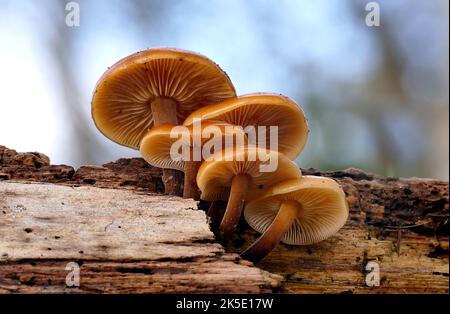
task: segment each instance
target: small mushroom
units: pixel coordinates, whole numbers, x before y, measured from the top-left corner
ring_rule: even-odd
[[[201,119],[201,121],[210,120],[222,121],[231,124],[240,126],[247,131],[248,127],[256,127],[255,134],[256,138],[252,139],[251,134],[247,134],[249,143],[255,145],[259,144],[257,139],[259,131],[257,127],[262,126],[268,127],[273,126],[278,127],[278,151],[282,153],[292,160],[296,158],[303,149],[307,141],[309,131],[308,124],[303,111],[294,101],[280,94],[264,93],[255,93],[229,99],[217,104],[208,105],[197,110],[187,117],[183,124],[188,125],[192,124],[196,119]],[[269,149],[271,139],[266,132],[265,141],[265,147]]]
[[[280,240],[286,244],[297,245],[307,245],[321,241],[336,233],[346,222],[348,215],[348,205],[343,191],[335,181],[326,177],[304,176],[299,180],[287,180],[269,188],[260,196],[247,204],[244,211],[244,216],[249,225],[258,232],[262,233],[261,237],[242,253],[241,257],[256,263],[270,253]]]
[[[105,136],[117,143],[138,150],[140,141],[149,128],[168,123],[176,125],[182,122],[190,113],[204,105],[219,102],[236,95],[234,87],[225,72],[220,69],[218,65],[202,55],[193,52],[169,48],[157,48],[139,52],[122,59],[106,71],[97,83],[92,100],[92,116],[96,126]],[[174,175],[173,171],[168,171],[163,174],[167,178]],[[173,191],[165,191],[173,195]]]
[[[155,127],[147,132],[142,139],[140,146],[140,152],[144,159],[151,165],[165,169],[173,169],[185,171],[185,181],[183,197],[187,198],[200,199],[200,192],[197,187],[196,178],[198,170],[204,157],[208,158],[218,152],[226,148],[238,147],[246,144],[246,136],[241,127],[234,126],[223,122],[205,121],[198,127],[193,125],[187,126],[178,126],[167,124]],[[171,154],[171,150],[177,147],[176,142],[180,141],[181,144],[178,148],[184,149],[187,155],[185,159],[181,153],[176,159]],[[197,150],[197,156],[195,156],[194,150]],[[185,165],[189,163],[190,167]],[[234,146],[237,142],[238,146]]]
[[[260,193],[260,189],[270,184],[274,184],[288,179],[301,178],[301,172],[298,166],[288,158],[280,153],[251,146],[237,148],[228,148],[214,155],[209,159],[203,162],[197,174],[197,184],[201,191],[201,199],[208,201],[223,200],[229,200],[223,217],[219,227],[219,235],[225,242],[229,240],[239,221],[245,201],[251,199]],[[269,171],[261,171],[265,166],[269,166],[276,160],[276,165]]]

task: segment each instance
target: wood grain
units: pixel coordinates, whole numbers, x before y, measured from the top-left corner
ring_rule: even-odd
[[[127,222],[139,230],[143,228],[132,214],[118,209],[109,213],[117,219],[107,229],[106,234],[116,237],[115,243],[97,239],[100,243],[109,245],[107,253],[102,253],[91,240],[76,244],[88,252],[80,255],[70,248],[56,245],[57,240],[39,241],[39,246],[27,249],[20,242],[35,233],[49,240],[55,231],[63,232],[65,227],[50,226],[48,231],[37,228],[44,222],[40,221],[29,234],[20,229],[34,227],[24,222],[38,221],[20,214],[21,227],[9,227],[13,235],[1,235],[1,247],[7,247],[9,254],[21,257],[0,262],[0,284],[2,292],[137,292],[263,292],[312,293],[448,293],[449,272],[448,251],[448,182],[429,179],[382,177],[356,169],[337,171],[321,171],[314,169],[302,169],[304,174],[328,176],[336,180],[343,188],[350,206],[349,220],[337,235],[316,245],[300,247],[281,244],[255,267],[234,254],[242,251],[259,235],[244,222],[240,222],[239,229],[225,251],[215,241],[203,216],[190,205],[167,209],[162,203],[178,204],[176,199],[152,193],[162,193],[161,170],[150,166],[138,158],[123,159],[100,166],[84,166],[77,169],[64,165],[51,165],[47,156],[37,153],[22,153],[0,146],[0,178],[6,186],[14,182],[38,182],[57,183],[49,189],[64,187],[83,192],[78,195],[92,207],[85,232],[95,232],[115,220],[103,217],[94,209],[104,203],[92,188],[114,194],[129,193],[134,202],[133,212],[144,211],[140,197],[154,198],[153,206],[158,210],[198,212],[189,221],[201,224],[199,233],[193,232],[197,240],[192,239],[191,229],[167,242],[149,243],[142,240],[152,234],[146,231],[141,235],[120,231],[117,224]],[[62,267],[68,260],[57,256],[69,256],[82,263],[81,269],[86,275],[80,288],[67,288],[62,282],[66,272]],[[184,257],[179,259],[156,257],[166,253],[158,248],[161,244],[168,248],[186,245],[193,248],[197,257]],[[364,269],[370,260],[378,263],[380,270],[380,287],[368,287],[364,281],[368,272]],[[133,235],[140,240],[123,251],[113,246],[124,246]],[[156,249],[152,252],[134,252],[145,248],[145,243]],[[146,219],[157,224],[157,218],[146,212]],[[66,222],[73,229],[82,221],[79,216],[74,223]],[[56,204],[56,198],[51,205],[63,212],[65,207]],[[39,206],[45,207],[48,199],[43,197]],[[201,202],[199,207],[206,210],[210,205]],[[168,221],[175,223],[179,216],[171,216]],[[45,254],[46,258],[35,257],[37,252]],[[132,260],[134,254],[146,260]],[[180,249],[179,254],[189,254],[188,250]],[[91,238],[85,233],[82,239]],[[188,270],[181,274],[180,269]],[[225,206],[219,202],[216,206]],[[120,220],[116,216],[124,215]],[[45,251],[50,246],[51,252]],[[122,204],[119,196],[118,204]]]
[[[93,187],[73,187],[50,184],[0,183],[0,292],[91,292],[114,293],[120,292],[157,293],[203,292],[250,293],[272,292],[280,287],[281,277],[267,273],[246,263],[239,264],[238,255],[225,253],[222,247],[214,241],[214,236],[209,229],[205,213],[197,209],[196,201],[177,197],[122,190],[104,189]],[[65,286],[65,278],[69,272],[65,268],[70,261],[80,264],[81,285],[76,289]]]

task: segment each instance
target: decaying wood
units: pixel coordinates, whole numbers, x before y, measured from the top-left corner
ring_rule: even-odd
[[[173,236],[170,243],[149,241],[149,231],[132,218],[142,206],[140,199],[160,199],[152,204],[164,212],[164,203],[185,202],[178,199],[149,193],[162,192],[161,171],[148,165],[141,158],[123,159],[101,166],[84,166],[75,171],[72,167],[61,165],[50,165],[47,157],[38,153],[19,153],[0,146],[0,180],[5,180],[1,187],[12,187],[15,182],[38,182],[57,183],[67,186],[45,185],[17,185],[22,188],[69,189],[87,203],[96,187],[113,189],[100,189],[98,193],[129,193],[136,206],[132,212],[117,209],[111,217],[102,216],[100,204],[105,204],[105,199],[100,197],[90,207],[90,219],[78,214],[73,222],[68,221],[69,231],[84,228],[84,240],[73,247],[67,247],[68,243],[50,237],[62,227],[56,223],[49,229],[38,229],[43,223],[34,207],[38,205],[57,216],[48,205],[48,199],[35,197],[43,194],[29,193],[36,202],[18,216],[20,223],[2,223],[0,228],[10,228],[11,235],[1,237],[0,248],[8,248],[7,254],[16,255],[16,259],[7,258],[0,264],[0,291],[37,292],[49,291],[120,292],[215,292],[242,291],[251,292],[280,290],[291,293],[411,293],[415,292],[448,293],[448,182],[414,178],[408,179],[384,178],[355,169],[331,172],[322,172],[312,169],[303,169],[304,174],[323,175],[335,179],[345,190],[350,207],[350,216],[346,225],[337,235],[316,245],[302,247],[280,245],[257,266],[264,271],[249,266],[234,254],[224,253],[211,236],[206,240],[187,240],[181,235]],[[86,276],[80,288],[66,288],[64,282],[66,272],[63,267],[70,258],[83,263],[81,270]],[[242,220],[239,230],[227,248],[227,252],[240,252],[258,236]],[[159,244],[167,246],[167,253],[173,245],[192,245],[198,257],[158,259],[151,254],[165,254],[165,249],[157,249]],[[369,261],[377,262],[380,269],[380,286],[370,287],[366,285],[366,266]],[[117,240],[104,251],[93,244],[102,238],[113,235]],[[136,235],[118,227],[117,223],[125,221],[144,233]],[[194,203],[180,209],[200,215]],[[200,231],[208,233],[206,221],[202,215]],[[21,208],[12,206],[1,222]],[[32,250],[26,247],[27,238],[36,243]],[[94,228],[107,226],[107,221],[114,222],[102,232]],[[154,253],[145,250],[145,243],[155,248]],[[135,249],[140,260],[129,259]],[[178,214],[167,219],[173,223],[179,219]],[[119,200],[120,208],[133,208]],[[236,281],[232,274],[248,276]],[[77,245],[83,248],[83,254],[76,254]],[[275,274],[282,275],[284,280],[281,287],[279,279]],[[62,211],[66,205],[52,205]],[[58,217],[59,224],[70,218]],[[10,202],[20,196],[9,195]],[[34,229],[28,234],[24,228]],[[83,218],[87,219],[84,225],[80,224]],[[199,204],[207,209],[208,204]],[[139,240],[133,243],[132,236]],[[97,236],[91,239],[91,232]],[[210,256],[206,252],[215,252]],[[130,242],[126,248],[121,247]],[[235,268],[240,270],[226,271]]]
[[[261,268],[285,276],[284,287],[288,292],[296,293],[448,293],[449,273],[448,244],[448,182],[434,180],[413,178],[409,179],[384,178],[354,169],[332,172],[322,172],[312,169],[304,169],[303,174],[328,176],[336,180],[344,189],[350,208],[350,213],[348,221],[338,234],[323,242],[309,246],[296,246],[280,245],[257,266]],[[243,223],[240,231],[235,234],[234,240],[226,250],[240,252],[254,241],[258,235]],[[368,272],[365,268],[369,261],[377,262],[380,269],[380,287],[367,287],[365,279]]]
[[[182,292],[271,292],[280,287],[280,278],[254,267],[239,263],[238,255],[226,253],[220,245],[214,242],[214,237],[208,226],[205,213],[196,209],[195,201],[157,194],[90,187],[74,187],[43,184],[0,183],[0,283],[0,292],[64,292],[69,290],[65,282],[68,272],[65,268],[69,262],[81,262],[80,275],[81,285],[70,292],[163,292],[167,293]]]

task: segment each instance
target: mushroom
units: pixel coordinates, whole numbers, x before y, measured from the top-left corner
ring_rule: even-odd
[[[225,242],[229,240],[233,232],[239,221],[245,201],[251,199],[260,192],[260,189],[268,185],[277,183],[284,180],[297,178],[301,178],[301,172],[298,166],[292,161],[281,153],[251,146],[236,148],[228,148],[212,156],[203,162],[197,174],[197,184],[201,191],[201,199],[208,201],[225,200],[229,200],[219,227],[219,235]]]
[[[138,150],[140,141],[148,129],[165,123],[176,124],[181,123],[190,113],[204,105],[219,102],[236,95],[235,90],[228,76],[214,62],[203,56],[193,52],[170,48],[157,48],[143,51],[133,54],[121,60],[108,69],[98,81],[92,100],[92,116],[96,126],[105,136],[117,143]],[[174,189],[178,189],[182,182],[176,182],[169,186],[170,177],[174,176],[174,172],[167,170],[164,174],[167,194],[176,194]]]
[[[262,233],[261,237],[257,240],[241,254],[242,258],[252,261],[257,262],[263,258],[281,241],[287,244],[296,245],[307,245],[321,241],[336,233],[346,222],[348,215],[348,205],[343,191],[335,181],[326,177],[304,176],[299,180],[295,179],[282,182],[267,189],[257,198],[247,204],[244,211],[244,216],[249,225],[258,232]]]
[[[232,98],[217,104],[208,105],[197,110],[188,116],[183,124],[188,125],[192,124],[196,119],[223,121],[235,125],[241,126],[245,131],[249,130],[248,127],[261,127],[278,126],[278,151],[282,153],[291,159],[295,159],[303,149],[306,143],[308,136],[308,124],[303,111],[293,100],[279,94],[263,93],[255,93]],[[256,128],[254,135],[247,133],[249,143],[256,146],[259,130]],[[263,139],[266,148],[270,148],[270,136],[266,136]]]
[[[228,147],[239,147],[246,144],[246,137],[244,132],[241,127],[234,126],[224,122],[206,121],[198,125],[182,126],[178,126],[167,124],[155,127],[147,132],[142,139],[140,146],[140,152],[144,159],[151,165],[165,169],[174,169],[182,171],[190,171],[184,175],[186,180],[184,187],[183,197],[199,200],[200,193],[195,182],[198,170],[204,157],[208,158],[212,155]],[[174,150],[177,156],[171,155]],[[180,147],[185,154],[179,152]],[[189,167],[184,166],[189,162]]]

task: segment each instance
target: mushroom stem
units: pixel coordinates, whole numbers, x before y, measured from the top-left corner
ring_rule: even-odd
[[[250,177],[246,174],[236,174],[232,180],[230,194],[228,202],[223,218],[219,227],[219,233],[223,241],[226,242],[231,238],[232,234],[236,227],[238,223],[242,213],[243,207],[247,194],[248,188],[250,181]]]
[[[219,225],[219,224],[223,217],[225,209],[225,206],[220,206],[223,204],[219,204],[215,201],[214,200],[211,204],[207,213],[207,216],[210,217],[211,225],[212,230],[216,230]]]
[[[171,124],[176,125],[178,124],[177,111],[177,102],[171,98],[163,97],[157,97],[150,102],[150,107],[152,114],[153,118],[154,126],[158,126],[164,124]],[[163,169],[163,174],[162,178],[164,183],[165,190],[165,194],[181,196],[182,194],[183,173],[180,171],[172,169]]]
[[[153,116],[154,126],[158,126],[164,124],[171,124],[176,125],[178,124],[177,111],[177,102],[173,99],[165,97],[158,97],[153,99],[150,103],[151,112]]]
[[[197,185],[196,179],[198,170],[201,165],[201,161],[185,161],[184,164],[184,181],[183,198],[192,198],[195,200],[199,200],[200,198],[200,191]]]
[[[274,249],[274,248],[279,242],[284,233],[290,228],[296,217],[301,205],[297,201],[283,201],[278,212],[274,220],[267,230],[249,247],[241,254],[242,258],[256,263],[262,259]]]

